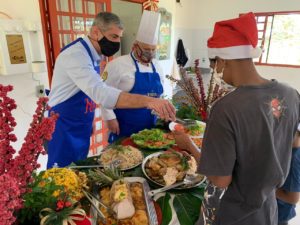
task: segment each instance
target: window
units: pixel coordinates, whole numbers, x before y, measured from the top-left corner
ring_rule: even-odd
[[[257,22],[258,32],[258,46],[261,46],[263,50],[263,54],[260,58],[256,60],[256,64],[261,65],[283,66],[290,67],[300,67],[300,11],[296,12],[277,12],[259,13],[255,13]]]

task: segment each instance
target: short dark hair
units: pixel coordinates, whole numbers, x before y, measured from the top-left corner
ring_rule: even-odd
[[[109,12],[101,12],[97,14],[94,20],[92,25],[94,26],[98,26],[101,30],[105,31],[109,29],[109,26],[113,24],[118,26],[118,28],[122,29],[123,31],[124,27],[120,19],[116,14]]]

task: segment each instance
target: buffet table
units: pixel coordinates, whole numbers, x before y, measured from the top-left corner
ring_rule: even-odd
[[[194,225],[197,221],[199,217],[201,203],[203,198],[204,192],[205,182],[199,186],[183,190],[169,190],[165,192],[156,194],[152,197],[155,202],[155,206],[159,223],[163,225]],[[132,169],[124,171],[123,177],[141,177],[146,178],[142,170],[141,165],[140,165]],[[97,163],[98,157],[92,157],[85,160],[76,163],[76,165],[93,165]],[[146,156],[162,150],[150,149],[152,150],[139,148],[142,152],[145,158]],[[134,145],[129,139],[118,142],[118,144],[122,143],[122,145]],[[159,186],[155,184],[148,179],[148,183],[151,189],[159,188]]]

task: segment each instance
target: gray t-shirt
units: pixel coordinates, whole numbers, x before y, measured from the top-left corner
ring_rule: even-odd
[[[245,86],[237,88],[236,90],[216,102],[211,111],[204,137],[202,152],[202,156],[200,162],[200,173],[213,176],[228,176],[232,175],[232,182],[229,186],[222,199],[220,204],[220,208],[217,214],[216,224],[221,225],[273,225],[277,224],[277,207],[275,197],[275,189],[283,184],[288,172],[292,146],[293,137],[299,121],[300,101],[300,97],[296,90],[279,83],[274,80],[266,84],[258,86]]]

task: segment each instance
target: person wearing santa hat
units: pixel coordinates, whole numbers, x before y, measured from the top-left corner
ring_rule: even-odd
[[[224,225],[276,225],[278,220],[277,213],[277,207],[275,190],[283,184],[287,176],[292,153],[291,148],[287,149],[287,146],[292,146],[293,138],[300,119],[300,100],[299,93],[294,89],[274,80],[268,80],[264,78],[257,72],[252,59],[260,56],[261,52],[257,45],[258,37],[255,15],[250,12],[238,18],[215,23],[213,35],[208,41],[208,55],[211,60],[211,65],[218,84],[236,88],[219,100],[212,106],[206,128],[201,153],[183,134],[174,134],[179,147],[189,150],[197,159],[200,159],[199,168],[200,173],[206,175],[210,183],[217,187],[227,189],[220,202],[215,219],[211,224]]]
[[[158,41],[158,32],[160,21],[160,13],[145,10],[142,15],[135,42],[133,44],[132,51],[130,54],[119,57],[108,63],[102,77],[108,85],[122,90],[123,91],[131,93],[145,95],[158,98],[163,94],[163,73],[161,68],[155,59],[156,49]],[[109,138],[109,142],[112,142],[121,137],[127,137],[141,130],[154,127],[156,120],[156,116],[151,113],[151,110],[147,109],[119,109],[111,110],[102,108],[102,116],[111,132]]]

